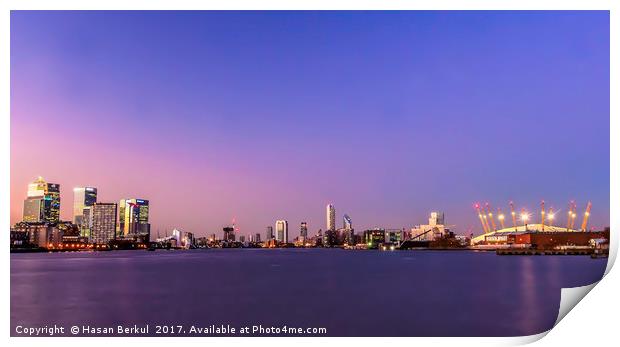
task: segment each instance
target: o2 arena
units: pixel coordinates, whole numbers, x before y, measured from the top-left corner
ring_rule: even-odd
[[[524,208],[517,214],[513,202],[509,202],[510,210],[510,221],[506,221],[506,217],[499,208],[495,216],[488,202],[483,207],[478,203],[474,205],[483,230],[482,234],[471,239],[471,245],[478,248],[500,248],[504,247],[519,248],[534,248],[543,249],[563,247],[589,247],[593,240],[609,240],[609,231],[592,231],[587,229],[592,204],[588,201],[579,229],[576,228],[577,216],[577,207],[574,201],[570,201],[565,224],[561,225],[557,222],[557,212],[554,212],[553,208],[545,209],[545,202],[542,200],[539,221],[530,224],[533,218]]]

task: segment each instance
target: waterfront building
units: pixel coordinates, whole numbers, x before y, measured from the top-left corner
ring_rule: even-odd
[[[322,243],[323,247],[334,247],[340,244],[337,230],[326,230],[324,234],[323,235],[323,239]]]
[[[326,229],[329,230],[336,230],[336,213],[334,205],[330,204],[328,204],[326,208]]]
[[[364,243],[366,243],[369,249],[370,248],[377,248],[379,244],[386,242],[385,241],[385,230],[380,228],[374,228],[376,229],[372,229],[364,231]]]
[[[224,235],[223,237],[223,241],[232,242],[234,242],[236,239],[234,231],[234,227],[228,226],[227,226],[223,228]]]
[[[97,200],[97,189],[93,187],[78,187],[73,190],[74,194],[73,211],[73,223],[77,225],[83,225],[84,217],[84,209],[89,207],[93,205]]]
[[[73,223],[79,227],[81,236],[86,237],[90,237],[90,210],[92,206],[97,200],[97,189],[93,187],[78,187],[74,189],[73,216]]]
[[[28,185],[27,197],[24,202],[23,209],[23,216],[22,220],[25,222],[34,223],[42,222],[49,223],[56,223],[60,221],[60,184],[48,183],[41,177],[38,177],[38,179]]]
[[[274,238],[273,227],[271,226],[267,226],[266,229],[266,241],[269,241],[273,239]]]
[[[385,232],[385,242],[387,243],[400,244],[403,240],[404,230],[400,229],[386,229]]]
[[[260,233],[256,233],[254,238],[254,242],[258,243],[262,241],[261,240]]]
[[[284,243],[288,243],[288,221],[284,220],[277,220],[276,223],[275,227],[276,231],[276,241]]]
[[[307,237],[308,230],[307,223],[305,222],[301,222],[300,231],[300,236],[305,240]]]
[[[348,229],[344,228],[339,230],[339,236],[341,244],[351,246],[356,244],[354,230],[352,229]]]
[[[140,242],[150,242],[149,201],[142,199],[121,199],[118,208],[118,216],[117,237],[124,239],[133,239]]]
[[[244,235],[240,235],[239,240],[239,242],[244,243],[245,241],[245,237]]]
[[[351,218],[346,214],[344,214],[343,219],[343,228],[347,230],[351,230],[353,229],[352,222]]]
[[[432,212],[430,215],[428,224],[424,225],[418,225],[411,229],[411,240],[418,241],[433,241],[441,238],[450,233],[450,229],[446,227],[444,213],[440,212]]]
[[[53,224],[41,222],[31,223],[33,222],[18,222],[10,230],[11,239],[10,237],[11,248],[28,248],[32,247],[47,248],[58,246],[62,241],[62,230],[61,230]]]
[[[317,233],[317,234],[314,239],[315,241],[315,246],[318,247],[322,247],[323,245],[323,234],[321,229],[319,229]]]
[[[94,203],[91,208],[90,220],[91,227],[90,234],[90,242],[98,244],[106,244],[115,239],[115,233],[117,229],[117,204],[113,203]]]
[[[175,228],[172,232],[172,238],[174,239],[174,243],[176,247],[188,249],[193,247],[195,245],[195,241],[193,233],[189,232],[185,232]]]

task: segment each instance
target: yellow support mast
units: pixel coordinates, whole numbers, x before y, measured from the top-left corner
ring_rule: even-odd
[[[483,217],[482,213],[480,209],[480,206],[477,202],[475,205],[476,210],[478,214],[479,220],[480,218],[481,226],[482,224],[484,234],[488,233],[488,231],[484,220]]]
[[[552,227],[553,225],[553,221],[555,217],[554,211],[552,206],[551,208],[550,206],[549,211],[547,218],[549,226]]]
[[[544,233],[545,229],[545,203],[543,199],[541,202],[541,222],[542,230]]]
[[[491,209],[489,204],[487,201],[486,206],[486,208],[487,214],[492,226],[494,232],[495,231],[497,230],[496,226]]]
[[[582,231],[586,231],[588,220],[590,215],[591,207],[592,206],[591,202],[588,202],[584,215],[582,223],[581,228]]]
[[[515,231],[517,231],[516,214],[514,210],[514,205],[513,201],[510,201],[511,216],[512,216],[513,227],[515,228]]]
[[[570,229],[575,230],[575,226],[577,215],[577,205],[575,201],[573,201],[572,212],[572,217]]]
[[[567,216],[567,221],[566,228],[568,232],[571,228],[573,211],[572,210],[573,206],[573,202],[571,201],[568,206],[569,208],[568,213],[567,211],[568,218]]]
[[[498,215],[498,219],[500,223],[501,229],[504,229],[505,227],[504,221],[505,217],[500,208],[497,209]]]

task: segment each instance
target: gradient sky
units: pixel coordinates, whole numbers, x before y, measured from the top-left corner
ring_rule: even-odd
[[[472,204],[479,200],[507,210],[509,199],[537,214],[541,199],[566,213],[568,201],[576,198],[580,215],[588,199],[593,203],[591,222],[596,227],[609,226],[609,116],[609,12],[147,12],[11,12],[11,223],[20,221],[27,184],[39,175],[62,186],[62,219],[71,220],[73,187],[87,185],[99,188],[99,201],[114,201],[126,197],[150,199],[153,234],[176,227],[202,235],[217,232],[235,216],[242,234],[261,232],[277,219],[288,219],[292,238],[299,234],[299,222],[307,221],[312,234],[325,226],[325,204],[335,204],[339,227],[344,213],[349,214],[357,231],[376,226],[403,228],[426,222],[429,211],[441,209],[459,234],[481,231]]]

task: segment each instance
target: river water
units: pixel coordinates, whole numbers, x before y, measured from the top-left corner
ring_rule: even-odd
[[[491,252],[455,251],[351,251],[336,249],[218,249],[182,251],[115,251],[111,252],[11,254],[11,334],[16,337],[18,327],[64,326],[66,336],[70,326],[88,327],[149,326],[148,334],[156,336],[156,325],[182,325],[182,334],[189,335],[187,327],[232,326],[239,331],[243,326],[325,328],[327,333],[304,333],[299,336],[511,336],[537,334],[551,328],[557,318],[561,288],[587,285],[600,280],[607,262],[582,256],[498,256]]]

